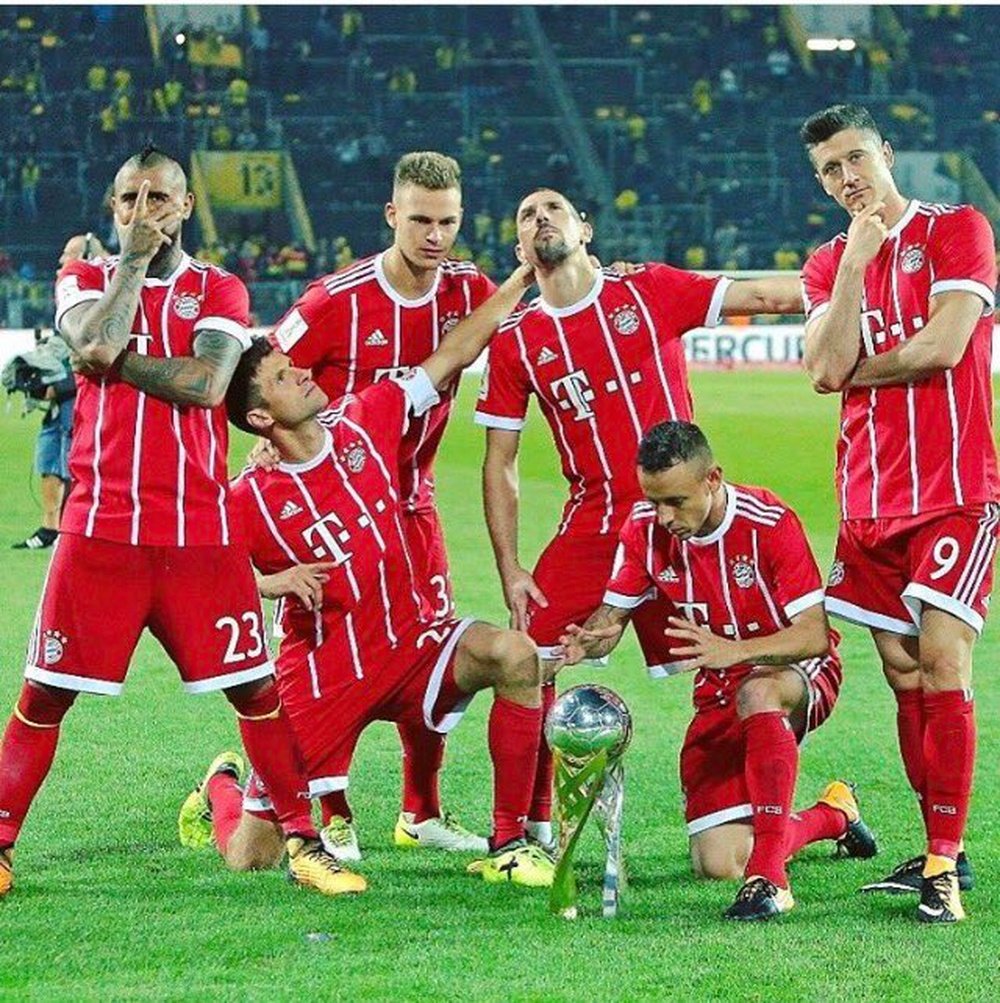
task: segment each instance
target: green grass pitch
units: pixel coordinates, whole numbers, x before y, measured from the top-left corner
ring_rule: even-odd
[[[810,802],[826,780],[840,775],[858,780],[865,813],[882,840],[882,853],[874,862],[831,861],[827,845],[808,849],[791,868],[797,907],[791,915],[762,926],[727,925],[719,917],[735,886],[695,882],[689,873],[677,782],[677,751],[689,715],[690,679],[647,680],[630,638],[606,670],[566,670],[561,686],[594,677],[620,691],[632,709],[637,729],[628,758],[625,843],[631,878],[620,919],[599,919],[599,845],[591,832],[580,847],[583,916],[574,925],[548,916],[543,893],[488,885],[464,873],[466,858],[395,850],[390,846],[400,787],[397,739],[390,725],[373,726],[360,743],[351,789],[371,890],[352,901],[327,900],[289,886],[281,873],[230,874],[214,854],[185,851],[175,841],[176,808],[212,756],[238,739],[222,696],[184,697],[172,667],[155,642],[144,639],[122,699],[82,697],[65,724],[60,754],[17,848],[17,888],[0,906],[0,999],[143,999],[632,1000],[996,1000],[1000,943],[1000,684],[997,679],[998,629],[994,619],[977,649],[979,761],[968,843],[979,887],[964,897],[971,919],[955,928],[927,928],[912,921],[913,898],[866,898],[856,888],[921,848],[919,819],[896,752],[893,703],[863,632],[844,628],[845,686],[836,714],[804,747],[798,802]],[[835,515],[831,473],[836,401],[815,397],[798,373],[744,372],[693,374],[698,413],[731,480],[768,485],[800,512],[824,569],[832,551]],[[28,476],[36,420],[0,414],[3,480],[0,489],[0,576],[4,592],[0,702],[4,718],[19,687],[24,649],[48,555],[9,551],[6,545],[37,524]],[[466,382],[438,464],[440,498],[461,611],[497,621],[504,613],[481,511],[479,479],[483,432],[470,423],[475,384]],[[446,804],[474,827],[487,828],[490,795],[485,725],[489,696],[481,695],[451,739],[443,784]],[[522,557],[529,563],[553,530],[564,493],[544,422],[533,411],[522,454]]]

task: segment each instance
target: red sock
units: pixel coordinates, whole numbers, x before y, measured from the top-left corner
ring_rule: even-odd
[[[228,844],[239,823],[242,816],[243,793],[236,779],[229,772],[221,771],[209,778],[206,793],[212,812],[212,824],[216,845],[220,852],[225,855]]]
[[[524,838],[524,822],[529,808],[538,752],[541,723],[541,710],[516,703],[495,695],[489,719],[488,740],[494,775],[494,794],[492,848],[498,848],[513,839]]]
[[[44,689],[26,682],[0,744],[0,847],[13,844],[17,838],[31,804],[46,778],[55,756],[61,720],[77,695],[73,691]]]
[[[339,816],[348,822],[352,822],[352,813],[346,795],[346,790],[341,790],[328,793],[321,796],[320,801],[323,826],[327,825],[333,816]]]
[[[786,861],[792,858],[800,849],[813,842],[838,839],[845,835],[848,825],[846,815],[841,811],[826,804],[818,803],[808,808],[791,814],[788,828],[785,855]]]
[[[752,714],[741,723],[746,745],[744,774],[753,810],[754,845],[744,872],[747,876],[761,875],[783,889],[789,886],[785,868],[787,835],[798,765],[798,748],[796,738],[786,715],[781,711]]]
[[[925,722],[923,751],[926,765],[926,824],[929,853],[956,859],[958,854],[967,818],[975,757],[976,733],[974,706],[971,691],[951,690],[940,692],[924,692],[923,701]]]
[[[403,780],[402,807],[404,811],[413,813],[415,823],[442,815],[439,788],[439,774],[444,756],[445,736],[429,730],[423,723],[407,722],[396,723],[403,749]]]
[[[234,705],[245,750],[253,767],[260,776],[266,787],[280,825],[286,835],[297,834],[314,838],[318,835],[311,818],[311,808],[307,793],[307,784],[292,731],[286,714],[281,706],[276,686],[272,683],[249,698],[240,698]]]
[[[532,821],[550,821],[552,816],[554,769],[553,755],[543,735],[540,737],[538,757],[530,807],[527,817]],[[554,682],[544,683],[541,690],[542,701],[541,708],[541,719],[543,723],[556,698],[556,688]]]
[[[899,746],[907,779],[915,793],[926,823],[926,803],[925,790],[926,774],[924,754],[924,695],[922,689],[916,689],[895,691],[897,706],[897,727]]]

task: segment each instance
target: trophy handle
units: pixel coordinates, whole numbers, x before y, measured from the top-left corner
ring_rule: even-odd
[[[603,750],[580,766],[571,766],[556,749],[554,753],[557,803],[559,814],[559,833],[560,852],[550,892],[550,912],[574,919],[576,915],[577,889],[572,857],[584,825],[604,784],[607,765],[607,751]]]

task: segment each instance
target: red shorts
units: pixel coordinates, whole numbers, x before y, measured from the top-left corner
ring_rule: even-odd
[[[698,708],[688,728],[680,756],[680,779],[685,801],[685,815],[689,837],[723,823],[752,817],[752,809],[744,773],[745,750],[742,725],[736,711],[735,692],[739,685],[732,687],[732,697],[724,697]],[[842,678],[842,666],[834,649],[829,655],[791,666],[801,674],[806,687],[807,703],[797,721],[797,731],[800,742],[828,718],[837,700]],[[709,679],[716,673],[699,673],[698,680]],[[729,673],[739,672],[741,667],[734,667]]]
[[[541,658],[552,658],[560,637],[570,623],[582,624],[601,604],[610,575],[617,546],[617,534],[605,536],[556,536],[541,554],[532,573],[534,580],[548,601],[547,608],[529,601],[527,613],[527,633],[537,643]]]
[[[129,545],[64,533],[55,546],[28,648],[25,676],[41,683],[77,691],[111,695],[120,694],[134,650],[144,627],[149,627],[177,666],[187,692],[217,691],[275,673],[264,637],[260,600],[247,552],[237,546],[158,547]]]
[[[312,798],[347,788],[353,752],[363,730],[375,720],[420,722],[427,729],[444,735],[457,725],[473,696],[459,689],[454,676],[454,655],[460,639],[475,620],[452,620],[436,624],[400,644],[396,654],[374,675],[357,678],[348,659],[335,647],[311,649],[304,643],[284,646],[278,660],[278,686],[302,756]],[[248,784],[243,807],[255,813],[267,813],[266,793],[256,777]]]
[[[418,586],[429,603],[435,619],[446,619],[454,616],[455,609],[443,529],[437,512],[434,508],[405,514],[403,524],[406,541],[413,561]]]
[[[834,560],[826,592],[826,608],[831,614],[869,627],[906,635],[919,635],[922,609],[925,604],[948,612],[980,633],[984,625],[993,578],[993,559],[997,545],[1000,505],[990,503],[963,509],[924,514],[916,517],[849,521],[841,523]]]

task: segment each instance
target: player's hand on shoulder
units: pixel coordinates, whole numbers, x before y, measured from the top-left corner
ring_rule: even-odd
[[[888,235],[888,229],[880,214],[885,208],[884,202],[879,201],[856,212],[848,228],[844,258],[860,265],[866,265],[873,260]]]
[[[265,598],[276,599],[283,596],[295,596],[307,611],[313,611],[321,607],[323,600],[323,584],[329,580],[329,571],[336,565],[332,562],[317,562],[319,563],[297,565],[278,573],[262,577],[259,582],[260,592]]]
[[[666,637],[675,639],[679,643],[670,649],[670,654],[691,662],[688,669],[692,671],[703,668],[722,669],[738,664],[743,660],[738,643],[714,634],[706,628],[680,617],[668,617],[669,626],[662,631]]]
[[[280,464],[280,457],[276,448],[268,439],[259,438],[247,456],[247,462],[251,465],[269,471],[274,469]]]
[[[548,606],[548,600],[535,582],[531,574],[523,568],[519,568],[503,577],[503,587],[505,602],[511,613],[511,627],[518,630],[527,630],[527,609],[529,601],[533,601],[543,608]]]
[[[610,267],[614,271],[621,276],[628,276],[636,274],[642,270],[642,265],[638,263],[618,260],[613,262]]]

